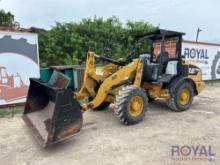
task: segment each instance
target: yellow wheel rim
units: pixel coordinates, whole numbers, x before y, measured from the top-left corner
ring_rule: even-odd
[[[179,98],[180,104],[185,105],[189,103],[190,97],[190,92],[188,88],[183,88],[180,93]]]
[[[135,96],[131,98],[129,105],[129,114],[135,117],[141,114],[142,113],[144,104],[143,99],[141,96]]]

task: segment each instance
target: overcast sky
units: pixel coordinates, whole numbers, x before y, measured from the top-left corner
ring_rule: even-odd
[[[201,41],[217,42],[220,43],[220,0],[0,0],[0,8],[13,13],[17,21],[20,22],[21,26],[27,27],[34,26],[48,29],[55,24],[55,21],[62,22],[79,21],[83,18],[88,17],[95,17],[93,16],[108,18],[106,17],[117,16],[123,23],[127,20],[133,20],[137,21],[144,20],[154,25],[158,25],[162,28],[180,31],[187,33],[185,39],[195,40],[197,28],[199,27],[203,30],[200,34],[199,39]]]

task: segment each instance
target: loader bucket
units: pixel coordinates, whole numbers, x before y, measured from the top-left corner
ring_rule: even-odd
[[[70,89],[66,89],[57,87],[49,86],[45,83],[43,83],[38,79],[30,78],[30,85],[23,115],[23,119],[28,126],[32,129],[32,131],[39,141],[41,145],[45,147],[49,145],[63,140],[72,136],[79,131],[82,126],[83,117],[82,119],[82,108],[78,102],[73,98],[73,93]]]

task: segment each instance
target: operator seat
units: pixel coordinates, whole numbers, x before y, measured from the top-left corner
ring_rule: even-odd
[[[164,74],[166,70],[167,65],[169,60],[169,53],[165,51],[163,54],[159,54],[156,60],[156,64],[157,62],[159,64],[159,68],[158,72],[159,76],[160,74]]]
[[[152,82],[156,82],[158,80],[158,76],[159,64],[157,63],[151,63],[150,57],[152,56],[149,54],[143,54],[139,56],[143,61],[144,66],[143,67],[143,73],[142,77],[143,81]]]

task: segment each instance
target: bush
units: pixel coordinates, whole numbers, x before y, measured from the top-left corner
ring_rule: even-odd
[[[156,28],[150,24],[146,22],[140,22],[128,21],[124,26],[117,17],[112,17],[105,20],[101,18],[97,18],[91,19],[90,18],[84,19],[78,23],[74,22],[68,23],[58,23],[50,30],[46,32],[41,32],[39,35],[39,47],[41,63],[41,66],[46,67],[46,66],[55,65],[78,64],[84,63],[86,54],[89,51],[93,51],[100,55],[107,55],[115,59],[120,58],[125,58],[131,50],[134,44],[134,36],[140,34],[145,33],[151,31]]]

